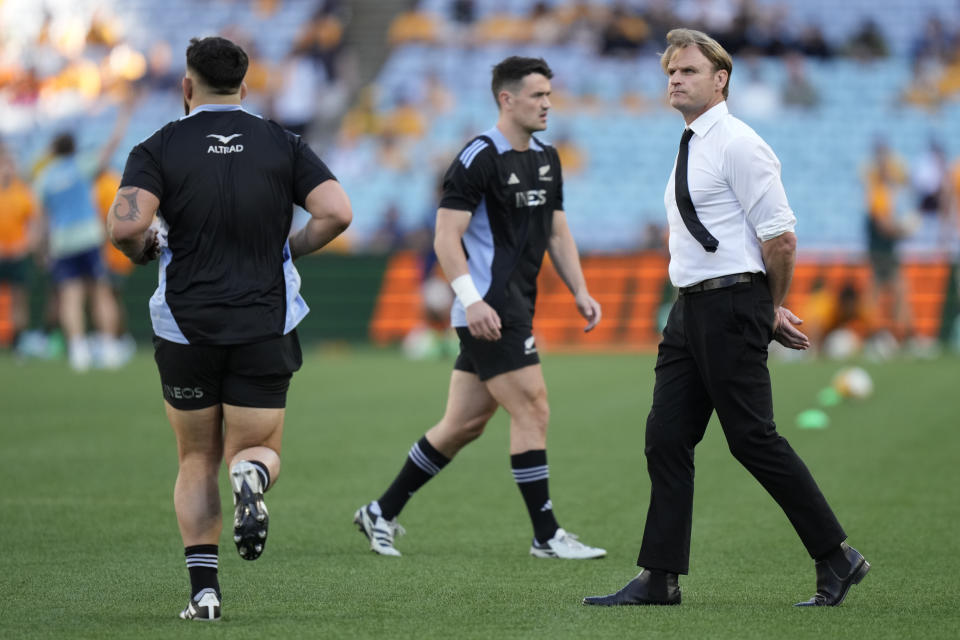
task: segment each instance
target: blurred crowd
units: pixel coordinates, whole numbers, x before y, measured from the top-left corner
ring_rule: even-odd
[[[5,26],[0,43],[0,132],[9,134],[75,115],[90,115],[132,99],[163,95],[178,95],[183,71],[183,50],[189,37],[208,33],[177,33],[178,41],[137,24],[146,17],[121,3],[12,0],[0,5],[0,18]],[[203,9],[214,12],[231,8],[247,17],[243,23],[223,24],[216,32],[242,45],[251,59],[246,80],[254,109],[301,134],[310,127],[334,126],[346,106],[352,73],[349,57],[344,54],[343,32],[350,15],[348,2],[341,0],[288,0],[294,6],[306,7],[307,16],[284,46],[282,55],[269,58],[261,54],[262,44],[278,34],[254,32],[249,25],[270,20],[285,4],[283,0],[210,0]]]
[[[422,11],[422,2],[411,2],[409,10],[397,17],[388,34],[389,43],[396,46],[412,42],[455,44],[459,46],[481,46],[494,43],[556,45],[573,45],[600,55],[633,55],[660,50],[666,32],[680,24],[711,33],[731,54],[739,55],[745,52],[777,56],[793,51],[820,58],[830,58],[836,55],[850,55],[863,58],[882,57],[888,54],[888,47],[875,22],[868,19],[844,42],[832,44],[827,41],[818,22],[798,26],[790,23],[787,5],[761,4],[755,0],[698,0],[683,2],[652,0],[645,2],[534,2],[526,15],[505,10],[479,17],[476,0],[453,0],[447,4],[447,14]]]
[[[957,26],[946,22],[940,16],[932,15],[927,20],[922,31],[915,39],[909,52],[913,79],[904,91],[903,98],[907,103],[930,110],[935,110],[948,100],[955,99],[960,92],[960,33]]]

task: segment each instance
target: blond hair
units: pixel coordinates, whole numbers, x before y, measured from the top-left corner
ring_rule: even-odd
[[[724,98],[728,98],[730,76],[732,72],[732,59],[728,52],[715,40],[705,33],[700,31],[683,28],[677,28],[668,32],[666,36],[668,47],[661,55],[660,61],[662,68],[666,73],[670,61],[676,52],[690,46],[697,46],[701,52],[713,66],[714,71],[724,70],[728,73],[727,81],[724,86],[722,92]]]

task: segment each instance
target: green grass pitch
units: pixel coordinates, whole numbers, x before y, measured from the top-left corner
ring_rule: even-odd
[[[682,607],[593,609],[580,605],[582,596],[613,592],[633,576],[649,490],[642,450],[644,422],[651,396],[653,355],[544,355],[552,409],[549,454],[552,496],[560,523],[588,543],[608,548],[608,558],[585,562],[538,560],[528,555],[531,530],[509,468],[506,416],[500,411],[483,435],[413,499],[400,519],[409,532],[397,542],[403,558],[376,557],[350,522],[353,510],[379,495],[397,472],[410,445],[438,419],[443,408],[450,362],[407,362],[394,352],[311,350],[289,396],[282,478],[268,496],[271,518],[270,541],[262,558],[252,563],[240,560],[228,535],[232,507],[223,473],[225,532],[221,543],[222,623],[206,626],[180,621],[175,615],[186,604],[188,584],[172,503],[176,461],[173,437],[163,415],[158,378],[149,353],[143,351],[124,371],[72,375],[63,363],[18,362],[0,356],[0,637],[9,638],[456,638],[960,638],[960,359],[863,363],[875,380],[874,397],[829,408],[831,426],[822,430],[799,430],[793,421],[798,412],[815,406],[816,395],[841,365],[815,361],[772,365],[778,426],[808,464],[858,549],[872,562],[873,570],[838,609],[813,610],[790,607],[814,592],[813,566],[781,511],[728,452],[716,421],[697,450],[697,486],[690,576],[681,577]]]

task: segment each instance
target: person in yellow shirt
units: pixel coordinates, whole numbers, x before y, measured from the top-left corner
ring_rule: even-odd
[[[15,346],[20,333],[26,329],[29,319],[27,280],[30,256],[36,248],[39,236],[36,221],[36,208],[30,188],[19,178],[13,156],[4,148],[0,148],[0,285],[6,285],[9,289],[11,300],[10,320],[12,327],[11,345]]]
[[[889,297],[892,301],[893,332],[899,340],[908,337],[912,334],[912,316],[907,299],[906,281],[902,273],[896,251],[896,245],[907,233],[896,217],[896,210],[899,193],[907,182],[907,173],[902,162],[889,148],[884,140],[877,140],[874,145],[874,151],[864,173],[867,213],[867,238],[868,252],[873,278],[869,288],[868,299],[875,315],[879,312],[881,297]]]
[[[131,354],[136,345],[128,332],[126,310],[123,298],[125,284],[135,265],[107,239],[102,248],[102,257],[107,270],[110,287],[116,302],[118,318],[116,336],[125,355]],[[105,168],[94,179],[94,198],[99,213],[105,224],[116,193],[120,187],[121,175],[115,169]]]

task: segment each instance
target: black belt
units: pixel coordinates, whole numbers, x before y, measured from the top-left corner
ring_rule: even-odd
[[[765,279],[765,275],[762,273],[745,272],[708,279],[687,287],[679,287],[679,294],[682,295],[707,291],[729,287],[737,284],[751,282],[758,282]]]

